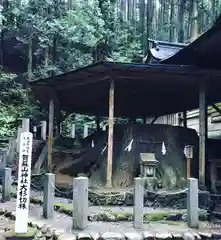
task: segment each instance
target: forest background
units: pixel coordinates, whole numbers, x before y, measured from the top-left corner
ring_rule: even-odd
[[[1,31],[0,42],[3,49],[5,38],[8,32],[20,32],[17,38],[27,60],[27,70],[22,76],[6,70],[3,60],[3,56],[0,56],[1,67],[0,74],[0,139],[8,139],[15,134],[19,118],[26,117],[37,120],[48,120],[47,111],[40,108],[40,104],[35,101],[31,90],[27,88],[25,82],[66,72],[92,64],[102,60],[141,63],[147,54],[151,46],[148,38],[153,39],[172,42],[189,43],[212,26],[221,11],[221,0],[215,0],[92,0],[0,0],[0,25]],[[73,113],[62,122],[62,132],[63,136],[70,136],[72,123],[76,123],[78,135],[82,133],[83,124],[88,124],[91,132],[96,126],[95,117],[81,115]],[[33,65],[33,58],[39,58],[38,64]],[[128,119],[116,119],[120,121],[128,121]],[[102,119],[104,125],[107,119]],[[17,81],[22,78],[26,81]]]

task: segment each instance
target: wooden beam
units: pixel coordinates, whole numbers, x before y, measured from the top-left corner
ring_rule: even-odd
[[[66,84],[62,84],[62,83],[58,85],[55,84],[56,89],[61,90],[59,91],[64,90],[71,88],[79,87],[84,86],[89,84],[93,84],[101,81],[105,81],[109,79],[109,78],[106,74],[104,75],[101,73],[98,77],[94,77],[94,75],[90,75],[85,77],[82,79],[76,79],[75,81],[67,82]],[[42,87],[44,86],[42,85],[41,85]],[[87,79],[89,80],[84,80]]]
[[[146,124],[146,121],[147,117],[143,117],[142,120],[143,118],[143,124]]]
[[[114,80],[110,78],[109,98],[109,110],[108,127],[108,148],[107,165],[107,187],[111,188],[112,186],[112,169],[113,151],[113,136],[114,118]]]
[[[221,109],[216,106],[215,104],[211,104],[214,109],[220,114],[221,114]]]
[[[206,150],[207,130],[207,107],[206,88],[205,83],[202,83],[199,88],[199,182],[200,186],[205,186],[205,170],[206,154]]]
[[[100,118],[98,117],[96,117],[96,127],[97,131],[100,131]]]
[[[154,124],[154,123],[158,118],[158,116],[156,117],[152,120],[150,124]]]
[[[52,155],[53,139],[53,128],[54,112],[54,102],[51,98],[49,106],[49,122],[48,139],[48,163],[47,161],[48,172],[51,172],[52,168],[51,170],[52,164]]]

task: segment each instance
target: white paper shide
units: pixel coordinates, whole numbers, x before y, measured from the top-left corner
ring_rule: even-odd
[[[28,216],[29,210],[30,192],[31,170],[32,147],[32,144],[33,134],[29,132],[25,132],[21,134],[20,141],[19,162],[18,181],[17,194],[16,211],[15,232],[16,233],[26,233],[28,230]]]

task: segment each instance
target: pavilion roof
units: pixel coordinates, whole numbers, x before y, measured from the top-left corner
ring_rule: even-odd
[[[150,39],[148,39],[152,46],[149,50],[148,55],[146,59],[145,63],[155,62],[156,63],[168,58],[174,55],[179,51],[188,45],[189,44],[179,43],[173,43],[166,41],[161,41]]]
[[[211,28],[190,44],[185,47],[172,56],[168,57],[167,59],[163,59],[161,62],[162,64],[187,65],[194,65],[192,66],[208,69],[212,69],[221,70],[221,43],[220,45],[221,37],[221,15],[220,15],[213,26]]]
[[[137,64],[106,62],[101,62],[96,64],[50,78],[32,82],[31,85],[37,99],[47,108],[52,95],[60,109],[69,113],[73,112],[98,116],[108,116],[109,88],[109,78],[115,79],[115,104],[114,106],[115,116],[141,117],[148,116],[156,116],[190,110],[198,107],[199,102],[198,97],[199,85],[203,80],[207,81],[207,89],[209,92],[209,99],[213,102],[221,100],[220,89],[221,91],[221,72],[209,71],[189,66],[181,66],[157,64]]]

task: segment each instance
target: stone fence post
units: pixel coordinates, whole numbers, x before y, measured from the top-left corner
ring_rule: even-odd
[[[49,218],[53,218],[54,210],[54,204],[55,186],[55,174],[50,173],[46,173],[45,176],[44,180],[43,203],[43,217],[47,219]]]
[[[29,132],[30,130],[30,119],[28,118],[22,118],[22,132]]]
[[[73,228],[76,229],[85,229],[87,225],[88,213],[88,178],[86,177],[78,177],[73,179]]]
[[[85,124],[84,127],[83,137],[86,138],[88,135],[88,126],[89,125]]]
[[[134,228],[141,229],[143,225],[143,215],[144,191],[144,179],[142,178],[135,178],[134,191]]]
[[[71,135],[72,138],[75,138],[75,134],[76,130],[75,124],[72,124]]]
[[[3,202],[10,201],[11,199],[11,189],[12,181],[11,172],[11,168],[4,168],[3,176],[2,191],[2,200]]]
[[[199,197],[198,196],[199,189],[198,188],[198,179],[193,178],[189,178],[188,181],[188,186],[187,203],[187,223],[189,227],[194,228],[198,228],[199,224],[199,216],[198,201]]]
[[[47,130],[47,122],[45,121],[41,121],[41,138],[42,140],[46,140]]]

